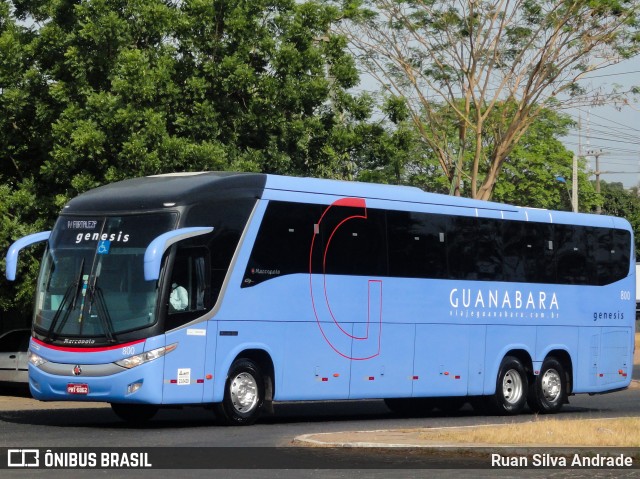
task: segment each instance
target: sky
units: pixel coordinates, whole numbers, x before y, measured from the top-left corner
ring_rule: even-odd
[[[571,116],[578,125],[568,136],[562,139],[565,146],[576,154],[580,154],[580,149],[589,162],[590,170],[595,171],[595,160],[593,153],[601,153],[599,157],[601,174],[600,179],[607,182],[622,182],[627,189],[637,185],[640,181],[640,98],[629,97],[629,103],[625,105],[617,105],[610,101],[602,106],[584,106],[563,111]],[[625,92],[635,85],[640,85],[640,56],[593,73],[579,83],[589,91],[595,88],[602,88],[605,92],[615,88]],[[594,174],[591,178],[596,179]]]

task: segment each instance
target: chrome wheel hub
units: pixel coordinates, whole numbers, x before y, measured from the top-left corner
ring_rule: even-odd
[[[504,376],[502,385],[503,391],[503,396],[506,402],[510,404],[516,404],[521,400],[523,393],[523,379],[516,369],[510,369]]]
[[[251,374],[244,372],[237,375],[230,383],[230,391],[231,401],[236,411],[243,413],[247,413],[254,409],[258,402],[258,387],[255,379]]]
[[[550,402],[555,402],[561,394],[561,390],[562,386],[561,379],[559,373],[554,369],[548,369],[544,374],[541,380],[541,388],[545,399]]]

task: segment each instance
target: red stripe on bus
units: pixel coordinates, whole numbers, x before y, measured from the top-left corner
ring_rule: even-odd
[[[81,353],[97,352],[101,352],[113,350],[121,348],[135,345],[141,343],[145,341],[145,339],[142,339],[127,343],[116,345],[115,346],[97,347],[82,348],[74,347],[64,347],[47,344],[40,340],[36,338],[31,338],[35,343],[43,347],[59,351]]]

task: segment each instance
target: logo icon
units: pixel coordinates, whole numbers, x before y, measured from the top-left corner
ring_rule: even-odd
[[[39,449],[8,449],[8,461],[7,463],[8,467],[39,467]]]
[[[74,376],[78,376],[82,374],[82,370],[80,366],[81,365],[75,365],[72,371],[74,375]]]
[[[97,254],[102,255],[109,254],[111,241],[107,240],[102,240],[98,242]]]

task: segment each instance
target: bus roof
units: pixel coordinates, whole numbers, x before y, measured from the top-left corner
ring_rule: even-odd
[[[213,172],[198,172],[196,173],[177,173],[144,177],[120,181],[90,190],[69,201],[65,207],[63,213],[118,211],[138,211],[142,209],[164,209],[168,207],[182,206],[216,199],[246,197],[262,197],[267,175],[248,173]]]
[[[77,213],[115,212],[165,209],[216,200],[252,197],[286,201],[300,201],[301,197],[309,195],[325,195],[329,197],[353,197],[411,204],[432,205],[447,207],[472,208],[479,211],[509,212],[532,221],[586,224],[597,226],[611,226],[612,217],[519,207],[510,205],[425,192],[418,188],[413,187],[322,179],[294,177],[254,173],[214,172],[195,172],[191,173],[177,173],[143,177],[117,182],[88,191],[69,201],[62,213]],[[624,220],[615,218],[616,227],[631,229]]]

